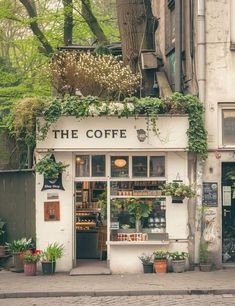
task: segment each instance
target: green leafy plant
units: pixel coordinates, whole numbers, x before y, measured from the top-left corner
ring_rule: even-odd
[[[153,263],[153,254],[149,254],[143,253],[139,256],[138,257],[141,261],[143,264],[149,264]]]
[[[22,257],[24,262],[29,263],[36,263],[40,261],[41,255],[41,251],[36,249],[34,253],[33,251],[29,249],[24,252],[23,251]]]
[[[175,181],[164,184],[162,187],[163,195],[175,197],[180,197],[185,198],[185,197],[189,198],[193,198],[196,194],[191,185],[187,185],[181,182],[173,182]]]
[[[33,247],[33,243],[31,238],[27,239],[28,238],[21,238],[21,239],[6,243],[6,245],[9,251],[13,253],[23,252]]]
[[[164,250],[157,250],[153,252],[154,260],[163,259],[167,259],[168,255],[168,251]]]
[[[61,162],[56,162],[54,158],[50,155],[52,154],[46,154],[35,166],[35,171],[43,175],[44,175],[45,178],[48,179],[54,180],[58,178],[59,174],[63,172],[68,166]]]
[[[62,257],[64,252],[64,248],[63,244],[59,244],[58,242],[54,242],[54,243],[49,244],[46,249],[42,251],[41,256],[41,260],[44,261],[50,262],[54,262]]]
[[[146,122],[148,130],[152,130],[155,134],[159,136],[159,132],[156,123],[159,114],[188,114],[189,128],[187,132],[188,138],[188,150],[197,154],[204,160],[207,158],[207,133],[204,124],[204,109],[203,104],[199,101],[197,97],[189,95],[185,95],[178,93],[174,93],[173,95],[164,99],[146,97],[139,99],[135,97],[131,97],[125,98],[123,102],[118,101],[114,102],[104,98],[101,99],[94,96],[88,96],[84,97],[65,95],[63,98],[59,97],[53,97],[45,99],[37,98],[28,101],[22,100],[18,101],[16,107],[12,113],[12,119],[8,125],[9,129],[12,131],[18,140],[27,139],[31,144],[35,144],[36,140],[36,133],[37,131],[37,139],[44,140],[52,123],[56,122],[61,116],[74,116],[81,119],[91,116],[107,116],[130,117],[146,116],[148,120]],[[36,116],[43,116],[44,122],[38,122],[36,132]]]
[[[208,247],[208,243],[204,241],[202,241],[200,242],[199,253],[199,259],[201,264],[207,264],[209,260],[209,255],[210,253]]]
[[[169,252],[168,254],[170,259],[171,258],[174,262],[174,260],[178,261],[180,260],[184,260],[190,255],[186,252],[181,252],[175,251],[177,252]]]

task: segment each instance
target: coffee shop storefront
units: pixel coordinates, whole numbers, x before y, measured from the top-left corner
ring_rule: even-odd
[[[46,154],[50,153],[56,161],[60,161],[68,165],[57,183],[47,182],[41,174],[36,173],[36,226],[37,248],[44,249],[48,243],[56,241],[64,245],[66,254],[57,262],[57,271],[70,271],[82,259],[106,260],[112,273],[135,273],[143,271],[138,256],[143,253],[150,253],[157,249],[188,251],[188,216],[187,199],[181,204],[172,204],[170,198],[162,196],[161,187],[165,181],[180,180],[188,184],[188,165],[187,138],[188,120],[187,116],[159,116],[156,122],[158,130],[157,135],[148,129],[148,120],[144,118],[90,117],[79,121],[74,117],[62,117],[50,127],[45,139],[37,142],[36,157],[38,161]],[[136,215],[136,205],[140,206],[147,203],[147,211],[138,219]]]

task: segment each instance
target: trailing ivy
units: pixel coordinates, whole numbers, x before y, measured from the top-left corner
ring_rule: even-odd
[[[115,102],[105,101],[93,96],[80,97],[76,96],[66,96],[62,98],[54,97],[44,103],[39,103],[35,101],[36,107],[32,107],[24,112],[19,102],[14,114],[13,113],[12,129],[16,135],[20,135],[21,138],[30,136],[29,138],[35,145],[36,133],[36,122],[35,117],[41,115],[45,121],[38,121],[37,137],[41,140],[45,138],[49,129],[51,124],[55,122],[62,116],[74,116],[79,119],[90,117],[103,116],[134,117],[143,116],[147,117],[147,129],[152,131],[159,135],[156,123],[159,114],[188,114],[189,120],[189,128],[187,132],[188,138],[188,150],[197,154],[204,160],[207,158],[207,134],[204,125],[204,109],[202,104],[197,97],[188,95],[185,96],[179,93],[174,93],[173,95],[164,99],[147,97],[139,99],[135,97],[128,97],[122,102]],[[18,116],[23,116],[24,120],[17,120]],[[14,119],[18,123],[14,127]],[[34,139],[31,138],[34,134]],[[19,114],[19,108],[21,111]]]

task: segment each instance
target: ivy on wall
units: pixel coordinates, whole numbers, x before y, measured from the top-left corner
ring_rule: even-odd
[[[189,128],[187,132],[188,138],[188,150],[197,154],[204,160],[207,158],[207,133],[204,127],[204,109],[202,104],[197,97],[175,93],[171,96],[163,99],[146,97],[139,99],[135,97],[128,97],[122,102],[115,102],[105,101],[93,96],[80,97],[76,96],[66,96],[62,98],[55,97],[43,99],[44,103],[39,103],[32,99],[30,104],[31,108],[23,110],[20,101],[12,114],[10,126],[12,131],[17,138],[26,139],[32,147],[36,142],[36,133],[38,139],[41,140],[45,138],[49,129],[51,124],[55,122],[62,116],[74,116],[80,119],[88,117],[103,116],[133,117],[144,116],[149,118],[147,128],[153,130],[157,136],[158,132],[156,126],[156,122],[158,114],[188,114],[189,122]],[[37,122],[37,133],[36,130],[36,116],[42,115],[45,121],[42,123]],[[32,107],[33,100],[35,103],[35,107]],[[25,119],[19,121],[19,117]],[[17,121],[17,125],[13,124]]]

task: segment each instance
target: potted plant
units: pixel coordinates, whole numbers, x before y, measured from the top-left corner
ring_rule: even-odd
[[[170,182],[163,185],[162,190],[164,195],[167,196],[171,196],[172,198],[172,203],[183,203],[183,199],[186,198],[193,198],[196,194],[191,185],[187,185],[183,183],[180,181],[172,181],[174,182]]]
[[[24,272],[26,276],[34,276],[36,275],[37,267],[37,262],[39,262],[41,255],[41,251],[39,250],[35,250],[35,252],[34,252],[30,249],[23,252],[22,256],[24,264]]]
[[[153,273],[153,254],[146,254],[144,253],[138,257],[141,261],[143,265],[143,269],[144,273]]]
[[[156,273],[166,273],[167,271],[167,266],[168,260],[167,262],[168,252],[164,250],[157,250],[153,252],[154,260],[154,268]]]
[[[13,263],[14,267],[12,268],[11,269],[12,272],[23,272],[24,270],[23,262],[22,253],[28,249],[33,248],[33,245],[32,240],[30,237],[29,239],[25,238],[20,238],[22,239],[15,240],[11,242],[5,244],[8,249],[10,253],[11,251],[13,258]]]
[[[186,252],[181,252],[175,251],[177,252],[169,252],[169,257],[171,260],[171,261],[173,272],[178,273],[184,272],[185,270],[186,258],[187,258],[189,254]]]
[[[54,155],[48,154],[46,154],[43,158],[39,160],[35,166],[35,171],[39,173],[40,174],[44,175],[44,178],[52,181],[58,179],[60,174],[62,174],[62,173],[68,166],[61,162],[56,162],[55,159]]]
[[[133,216],[135,224],[136,228],[136,232],[140,232],[141,222],[141,218],[147,218],[151,212],[151,208],[148,204],[143,201],[133,198],[131,198],[126,200],[126,204],[128,212]]]
[[[212,268],[212,264],[209,262],[209,258],[210,252],[208,248],[208,243],[204,241],[201,241],[199,249],[199,254],[200,266],[200,270],[204,272],[210,272]]]
[[[55,242],[50,244],[49,244],[46,249],[42,251],[41,255],[41,259],[42,269],[43,274],[54,274],[56,269],[56,261],[62,257],[64,251],[64,247],[63,245],[58,243],[59,242]]]

